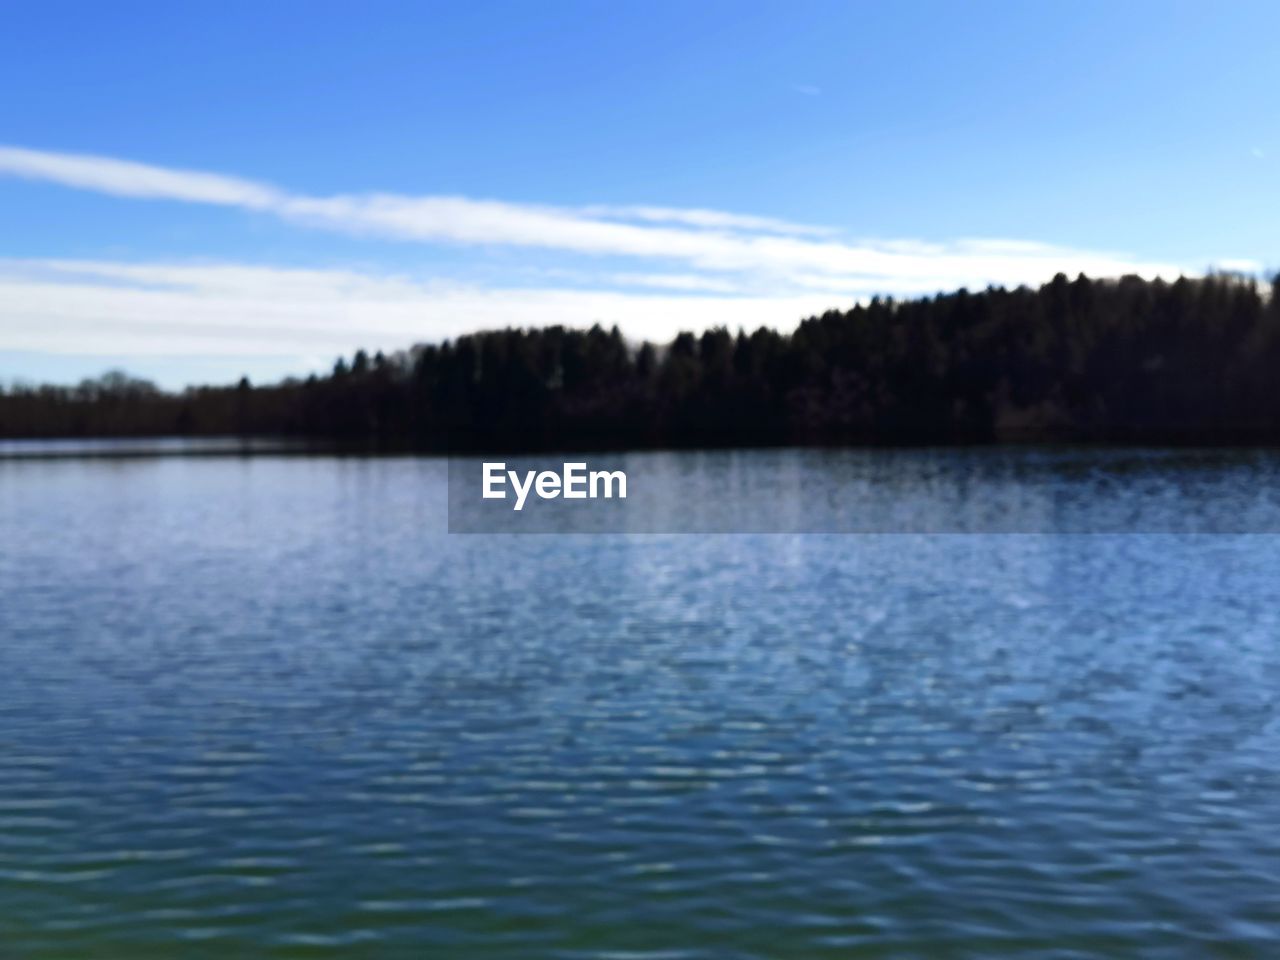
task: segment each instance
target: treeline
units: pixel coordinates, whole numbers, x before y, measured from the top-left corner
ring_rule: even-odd
[[[389,449],[571,449],[803,444],[821,445],[1078,441],[1161,443],[1277,443],[1280,435],[1280,277],[1268,289],[1231,274],[1166,282],[1130,277],[1107,281],[1060,276],[1039,288],[991,289],[903,301],[884,299],[807,319],[790,335],[775,331],[682,333],[666,345],[629,344],[616,328],[512,330],[480,333],[390,356],[360,352],[325,375],[264,386],[198,387],[170,394],[118,373],[74,387],[12,387],[0,393],[0,437],[223,435],[294,437]]]

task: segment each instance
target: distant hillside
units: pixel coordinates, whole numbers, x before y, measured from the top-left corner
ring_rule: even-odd
[[[1165,283],[1132,277],[1106,281],[1060,276],[1036,290],[996,288],[904,301],[886,299],[804,320],[791,335],[772,331],[683,333],[665,346],[627,344],[616,328],[511,330],[480,333],[388,358],[359,352],[325,376],[256,387],[247,383],[168,394],[119,373],[75,387],[16,387],[0,393],[0,436],[11,438],[168,435],[282,435],[394,449],[563,449],[800,444],[824,445],[1073,441],[1176,443],[1280,443],[1280,277],[1267,290],[1244,278],[1223,275]]]

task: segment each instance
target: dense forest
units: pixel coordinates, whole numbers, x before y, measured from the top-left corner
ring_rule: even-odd
[[[1280,276],[1268,287],[1228,274],[1168,282],[1129,277],[1108,281],[1058,276],[1037,290],[992,288],[903,301],[882,299],[805,320],[790,334],[775,331],[682,333],[667,345],[628,343],[616,328],[508,330],[480,333],[390,356],[360,352],[336,362],[331,374],[261,386],[239,384],[166,393],[143,381],[115,373],[71,387],[13,385],[0,391],[0,437],[193,436],[229,435],[294,437],[383,449],[581,449],[798,444],[825,445],[1070,441],[1168,443],[1278,443],[1280,431]]]

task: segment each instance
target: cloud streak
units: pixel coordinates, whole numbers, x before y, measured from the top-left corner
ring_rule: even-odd
[[[106,157],[0,147],[0,174],[122,197],[230,207],[267,215],[312,228],[416,242],[469,246],[499,246],[598,257],[621,257],[672,265],[716,278],[721,289],[729,276],[746,287],[801,291],[909,293],[988,284],[1038,283],[1057,273],[1177,275],[1179,266],[1111,253],[1080,250],[1024,241],[959,240],[948,244],[844,241],[827,228],[723,211],[646,206],[597,206],[570,208],[451,196],[413,196],[385,193],[308,196],[256,181],[215,173],[167,168]]]
[[[6,349],[67,354],[180,355],[330,357],[349,353],[355,346],[395,350],[417,342],[442,340],[478,330],[515,326],[617,324],[632,337],[666,341],[678,331],[720,323],[750,328],[791,323],[833,305],[824,294],[753,297],[676,292],[650,293],[546,287],[486,288],[343,270],[280,269],[240,264],[120,263],[112,261],[0,259],[0,340]]]
[[[368,193],[313,196],[222,173],[162,167],[113,158],[0,146],[0,175],[129,199],[221,207],[276,218],[303,228],[427,244],[560,253],[562,259],[549,269],[532,259],[514,269],[528,281],[465,285],[432,278],[341,269],[287,269],[257,264],[0,258],[0,350],[72,357],[129,357],[159,365],[171,358],[225,358],[229,378],[257,357],[282,373],[313,370],[358,347],[389,351],[485,329],[515,326],[617,324],[631,338],[666,341],[677,332],[714,326],[789,328],[801,319],[876,294],[919,295],[966,286],[1037,284],[1056,274],[1176,276],[1178,265],[1023,240],[959,239],[939,244],[912,240],[852,241],[829,227],[710,209],[633,205],[551,206],[452,196]]]

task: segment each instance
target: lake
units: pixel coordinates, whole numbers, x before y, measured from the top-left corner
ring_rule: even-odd
[[[1280,956],[1280,536],[1183,531],[1187,515],[1247,516],[1265,530],[1274,457],[1206,454],[1191,469],[1141,453],[1138,483],[1107,467],[1125,452],[857,453],[666,454],[631,462],[657,502],[692,504],[713,528],[755,533],[452,534],[445,460],[157,451],[155,456],[15,456],[9,444],[0,476],[0,956],[125,958],[224,957],[699,958]],[[855,474],[875,505],[915,504],[869,534],[780,533],[796,490],[822,490],[828,510]],[[1010,487],[1032,477],[1031,519],[1001,526]],[[955,502],[983,521],[946,533]],[[634,528],[681,529],[678,516]]]

